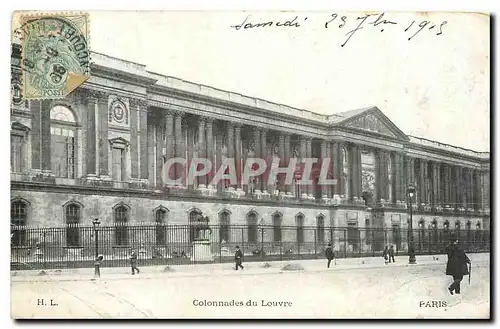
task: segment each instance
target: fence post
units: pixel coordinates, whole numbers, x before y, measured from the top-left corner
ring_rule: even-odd
[[[314,230],[314,251],[315,257],[313,258],[317,259],[317,243],[316,238],[317,240],[316,231],[314,228],[313,232]]]
[[[431,230],[429,230],[428,233],[428,239],[429,255],[433,254],[432,253],[431,246]]]
[[[347,258],[347,232],[345,228],[344,231],[344,258]]]
[[[361,256],[362,243],[361,238],[361,231],[358,229],[358,254]]]
[[[261,258],[263,262],[264,259],[264,228],[262,225],[261,230]]]
[[[242,234],[242,250],[243,256],[245,252],[244,245],[244,228],[243,226],[241,230]]]

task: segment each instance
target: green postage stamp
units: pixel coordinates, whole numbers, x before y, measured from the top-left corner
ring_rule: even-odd
[[[23,95],[25,99],[56,99],[63,98],[89,78],[90,72],[89,27],[88,13],[31,13],[15,12],[14,21],[15,30],[21,38],[22,64],[23,71],[22,78]]]

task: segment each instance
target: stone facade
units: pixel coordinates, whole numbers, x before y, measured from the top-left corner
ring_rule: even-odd
[[[212,224],[218,224],[220,211],[229,210],[231,224],[247,225],[247,214],[253,210],[267,224],[271,225],[273,213],[280,212],[283,226],[296,226],[296,214],[303,214],[303,226],[316,226],[318,216],[323,215],[326,227],[388,228],[405,229],[408,225],[408,186],[415,186],[416,194],[413,200],[413,227],[439,227],[459,221],[463,227],[470,224],[474,228],[489,229],[490,187],[489,153],[481,153],[406,135],[399,129],[376,107],[338,113],[327,116],[148,72],[145,66],[95,53],[93,57],[92,77],[64,100],[19,102],[15,94],[11,108],[12,145],[11,196],[12,202],[25,207],[25,214],[13,214],[18,224],[34,226],[65,226],[67,221],[66,206],[71,203],[80,206],[80,224],[89,224],[96,216],[105,224],[115,223],[114,206],[125,205],[129,210],[128,223],[155,223],[155,209],[162,207],[168,211],[168,224],[189,224],[189,210],[198,209],[208,216]],[[223,182],[211,187],[209,176],[199,178],[195,186],[164,186],[161,171],[164,161],[176,156],[189,158],[207,156],[219,166],[226,157],[235,158],[237,172],[241,173],[241,162],[248,157],[281,157],[281,166],[287,166],[290,157],[305,157],[330,158],[329,167],[337,185],[284,186],[281,181],[267,187],[264,176],[247,185],[232,186]],[[14,44],[12,69],[14,90],[20,74],[19,60]],[[172,168],[174,176],[182,174],[182,168]]]

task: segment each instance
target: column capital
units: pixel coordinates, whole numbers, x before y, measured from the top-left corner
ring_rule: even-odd
[[[98,100],[102,100],[107,99],[107,98],[109,95],[108,93],[103,91],[94,90],[86,89],[88,90],[84,90],[84,96],[87,100],[87,102],[91,100],[97,102]]]

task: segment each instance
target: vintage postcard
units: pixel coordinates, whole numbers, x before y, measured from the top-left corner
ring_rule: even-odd
[[[12,14],[11,64],[10,165],[11,317],[17,319],[126,319],[271,319],[491,319],[490,253],[490,18],[488,13],[284,11],[81,11],[61,12],[17,11]]]

